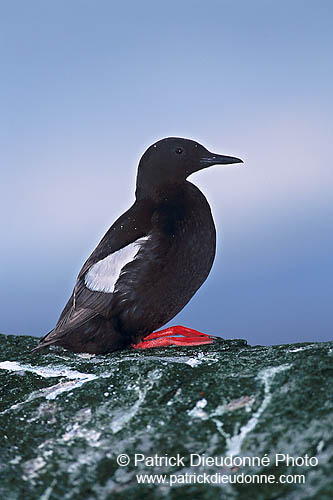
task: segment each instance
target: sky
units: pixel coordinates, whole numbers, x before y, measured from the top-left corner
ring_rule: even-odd
[[[1,175],[0,196],[1,259],[0,274],[0,332],[39,336],[52,329],[72,290],[79,269],[113,221],[134,202],[136,166],[145,149],[159,138],[176,136],[194,139],[216,153],[242,157],[244,165],[216,166],[193,175],[190,179],[204,192],[212,208],[218,235],[217,255],[210,276],[191,301],[170,324],[181,324],[228,339],[242,338],[255,345],[332,340],[333,171],[332,167],[333,47],[333,2],[322,0],[259,0],[245,1],[217,0],[122,1],[59,0],[55,2],[15,0],[1,3],[0,27],[1,99],[0,136]]]

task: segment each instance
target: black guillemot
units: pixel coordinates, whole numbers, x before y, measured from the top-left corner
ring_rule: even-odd
[[[57,345],[78,353],[104,354],[131,346],[135,348],[161,347],[171,345],[198,345],[211,343],[217,338],[188,328],[177,326],[155,332],[180,312],[207,278],[214,260],[216,245],[216,231],[209,204],[200,190],[186,179],[193,173],[216,164],[242,163],[241,159],[212,153],[194,140],[170,137],[160,140],[148,148],[139,162],[137,177],[135,202],[109,229],[83,266],[79,274],[72,294],[60,316],[55,328],[41,339],[37,350],[52,345]]]

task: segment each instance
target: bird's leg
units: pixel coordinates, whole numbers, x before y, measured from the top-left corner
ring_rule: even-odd
[[[213,343],[217,338],[189,328],[179,325],[148,334],[142,341],[137,344],[132,344],[132,347],[136,349],[143,349],[155,347],[165,347],[173,345],[184,346],[193,346]]]

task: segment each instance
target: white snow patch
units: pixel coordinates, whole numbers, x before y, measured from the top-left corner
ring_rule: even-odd
[[[27,365],[12,361],[5,361],[0,363],[0,369],[16,372],[29,372],[34,373],[44,378],[64,377],[70,380],[66,382],[60,382],[53,386],[40,390],[37,394],[44,395],[46,399],[51,400],[56,398],[60,393],[67,392],[80,387],[87,382],[95,379],[98,377],[93,374],[88,374],[80,372],[63,367],[43,367]],[[19,407],[22,403],[18,403],[5,410],[6,411]],[[36,397],[36,394],[32,394],[23,402],[27,402]]]
[[[199,365],[203,362],[201,360],[194,358],[189,358],[185,363],[193,368],[194,367]]]
[[[247,423],[241,428],[239,433],[231,437],[227,437],[227,450],[225,453],[226,456],[236,456],[240,454],[242,444],[247,434],[255,428],[261,415],[267,407],[270,402],[272,397],[271,388],[271,384],[276,374],[282,371],[289,369],[292,365],[280,365],[282,366],[273,367],[262,370],[258,375],[257,378],[263,382],[264,386],[264,398],[260,406]]]
[[[63,441],[67,442],[75,438],[81,438],[85,439],[90,446],[95,447],[101,446],[99,440],[102,434],[101,432],[93,429],[87,429],[83,427],[77,422],[76,422],[70,426],[65,434],[63,434],[62,439]]]
[[[120,361],[137,360],[135,361],[152,360],[156,360],[164,362],[165,364],[170,363],[177,363],[186,364],[192,367],[195,367],[201,364],[204,359],[200,359],[200,356],[197,358],[185,356],[174,357],[168,356],[158,356],[154,355],[150,356],[145,356],[140,353],[140,354],[134,357],[130,356],[123,357]]]
[[[188,411],[189,416],[196,418],[206,419],[208,418],[208,414],[204,411],[203,410],[207,405],[207,400],[204,398],[200,399],[202,400],[197,401],[196,405],[192,409]]]
[[[28,371],[36,374],[40,376],[45,378],[56,377],[65,377],[72,380],[74,379],[81,380],[91,380],[97,378],[96,375],[91,374],[87,374],[73,370],[63,367],[49,367],[41,366],[43,367],[21,364],[14,361],[5,361],[0,363],[0,369],[3,369],[11,371]]]
[[[111,429],[114,434],[118,433],[136,414],[139,408],[144,400],[147,390],[142,391],[138,388],[138,393],[139,395],[137,401],[133,405],[133,406],[127,409],[126,412],[122,411],[117,412],[110,424]]]
[[[317,453],[321,453],[322,449],[323,450],[325,443],[322,439],[321,441],[318,442],[320,443],[318,443],[316,451]]]
[[[46,465],[46,462],[43,457],[39,456],[35,458],[28,461],[24,463],[24,467],[23,465],[24,471],[23,480],[26,480],[31,479],[37,476],[39,471]]]

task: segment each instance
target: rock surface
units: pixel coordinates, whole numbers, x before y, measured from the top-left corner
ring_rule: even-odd
[[[0,420],[1,443],[0,462],[1,468],[0,497],[8,499],[139,499],[144,498],[197,499],[333,499],[333,342],[265,347],[260,346],[250,347],[242,340],[227,341],[200,347],[153,349],[147,352],[130,350],[107,356],[91,357],[73,354],[54,348],[44,354],[28,352],[37,344],[37,338],[1,335],[1,397]],[[214,483],[214,478],[244,476],[274,475],[276,481],[270,484]],[[269,465],[217,464],[221,457],[235,461],[236,457],[256,457],[269,459]],[[139,484],[137,474],[164,475],[166,483]],[[143,462],[141,457],[175,457],[180,456],[178,465]],[[294,474],[304,476],[304,484],[281,483],[280,476]],[[298,466],[284,460],[275,465],[276,454],[287,455],[298,460]],[[131,462],[126,466],[117,465],[117,456],[127,454]],[[318,461],[318,465],[301,465],[306,455]],[[196,465],[204,457],[214,457],[215,463]],[[210,476],[211,483],[200,483],[205,474]],[[134,466],[135,453],[140,461]],[[170,473],[175,484],[170,486]]]

